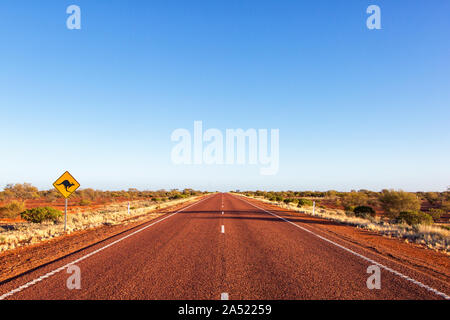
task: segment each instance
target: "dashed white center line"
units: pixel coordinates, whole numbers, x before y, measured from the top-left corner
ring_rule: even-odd
[[[222,216],[224,213],[224,211],[222,211]]]
[[[223,224],[221,227],[221,233],[225,233],[225,229]]]
[[[221,300],[229,300],[229,294],[225,292],[223,293],[221,293]]]

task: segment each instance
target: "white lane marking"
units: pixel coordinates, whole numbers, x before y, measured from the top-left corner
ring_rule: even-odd
[[[257,206],[243,199],[237,198],[263,211],[272,215],[301,229],[323,240],[340,248],[373,264],[377,265],[382,268],[394,274],[427,290],[435,294],[444,298],[445,299],[450,300],[450,296],[431,287],[422,283],[399,272],[386,266],[371,259],[352,250],[347,248],[324,237],[317,234],[312,231],[294,223],[271,212]]]
[[[221,233],[225,233],[225,229],[223,224],[221,227]]]
[[[110,247],[148,228],[156,224],[173,216],[182,211],[200,203],[209,198],[207,197],[186,207],[159,220],[148,225],[125,236],[111,243],[88,254],[65,265],[45,274],[45,275],[39,277],[23,285],[0,296],[0,300],[4,300],[6,298],[27,288],[32,286],[37,283],[52,276],[57,273],[60,272],[70,266],[88,258],[89,257]]]
[[[224,211],[222,211],[222,216],[224,213]]]
[[[221,293],[221,300],[229,300],[229,294],[225,292],[223,293]]]

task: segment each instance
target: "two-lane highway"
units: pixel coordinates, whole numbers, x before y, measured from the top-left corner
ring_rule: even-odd
[[[308,224],[298,219],[286,218],[272,213],[253,200],[229,194],[215,194],[186,207],[178,212],[168,214],[139,228],[59,261],[0,285],[0,297],[9,299],[227,299],[445,299],[449,287],[446,282],[439,282],[379,257],[334,240],[309,228]],[[381,265],[382,288],[371,290],[367,288],[367,268],[375,263]],[[81,269],[81,289],[68,289],[66,283],[70,275],[66,271],[67,265],[73,263]]]

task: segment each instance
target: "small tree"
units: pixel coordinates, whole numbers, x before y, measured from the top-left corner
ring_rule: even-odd
[[[21,184],[17,183],[18,184],[8,184],[4,189],[4,195],[9,198],[24,199],[22,200],[29,199],[34,199],[39,198],[38,191],[38,189],[30,184],[29,183],[25,183]]]
[[[0,218],[9,218],[13,219],[17,217],[19,214],[25,210],[25,205],[23,202],[14,200],[2,207],[0,207]]]
[[[366,193],[353,191],[346,194],[345,195],[342,200],[342,204],[343,204],[345,209],[348,210],[353,207],[362,206],[366,205],[368,201],[368,197]]]
[[[419,211],[421,205],[420,201],[414,193],[405,192],[405,191],[384,190],[379,197],[379,200],[384,211],[394,218],[398,216],[402,212],[414,211]]]

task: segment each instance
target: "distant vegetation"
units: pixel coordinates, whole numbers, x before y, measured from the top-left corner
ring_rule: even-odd
[[[342,209],[350,216],[355,216],[365,218],[375,217],[377,214],[388,218],[391,222],[402,223],[406,223],[411,225],[422,224],[431,224],[435,221],[440,221],[444,216],[448,219],[450,208],[450,191],[440,192],[419,192],[413,193],[400,190],[386,190],[379,192],[364,190],[345,192],[340,192],[332,190],[324,192],[320,191],[284,191],[280,192],[270,191],[252,191],[240,192],[249,196],[253,196],[262,197],[268,200],[289,204],[297,204],[298,207],[308,206],[312,206],[314,200],[319,208],[325,208]]]
[[[0,194],[0,219],[14,219],[21,217],[27,221],[40,222],[47,220],[54,220],[58,215],[50,209],[33,211],[26,210],[25,202],[31,201],[32,204],[38,201],[50,206],[57,201],[62,201],[61,195],[54,189],[40,191],[35,187],[28,183],[22,184],[8,184]],[[173,190],[141,191],[132,188],[125,191],[105,191],[90,189],[85,189],[77,190],[70,198],[72,203],[79,206],[87,206],[95,204],[104,204],[117,201],[147,200],[159,203],[171,200],[186,198],[192,196],[204,194],[205,192],[189,189],[179,190],[175,189]]]
[[[99,199],[120,199],[139,200],[155,198],[164,199],[178,199],[194,195],[204,194],[204,192],[191,189],[186,189],[182,190],[174,189],[169,191],[165,190],[151,191],[142,191],[132,188],[131,188],[126,191],[105,191],[90,189],[79,189],[71,196],[74,198],[95,201]],[[0,201],[16,199],[26,200],[31,199],[38,199],[48,201],[56,200],[61,198],[60,194],[54,189],[40,191],[35,187],[28,183],[21,184],[8,184],[0,194]]]

